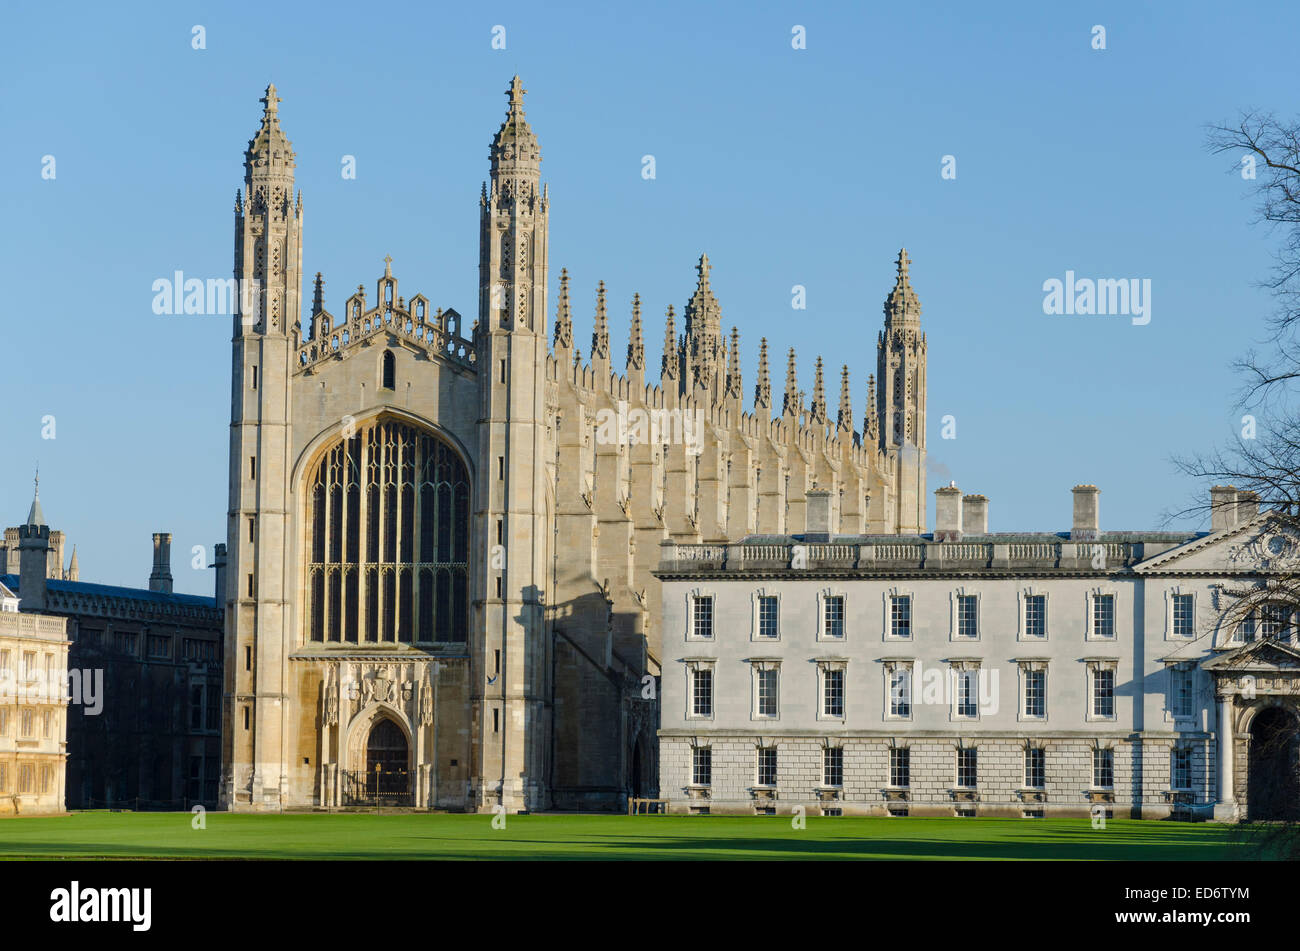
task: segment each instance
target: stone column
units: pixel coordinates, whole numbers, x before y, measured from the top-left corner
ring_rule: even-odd
[[[1237,810],[1234,793],[1233,761],[1235,741],[1233,736],[1232,717],[1233,695],[1224,695],[1219,697],[1217,746],[1218,756],[1218,796],[1213,812],[1214,820],[1231,821],[1237,819]]]

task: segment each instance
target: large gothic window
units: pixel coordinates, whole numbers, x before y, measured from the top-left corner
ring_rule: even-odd
[[[326,451],[308,479],[308,636],[311,641],[342,643],[405,643],[466,642],[468,626],[468,565],[470,490],[467,468],[450,446],[430,434],[412,426],[382,418],[364,426]]]

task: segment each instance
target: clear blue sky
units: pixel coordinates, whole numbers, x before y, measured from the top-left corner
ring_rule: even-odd
[[[750,394],[760,335],[770,338],[779,393],[785,348],[796,345],[804,388],[821,353],[835,406],[840,363],[851,363],[855,412],[860,416],[898,246],[908,246],[929,342],[930,491],[948,479],[989,497],[993,531],[1068,529],[1072,484],[1099,484],[1103,528],[1159,528],[1162,512],[1201,490],[1175,474],[1169,457],[1229,439],[1238,422],[1230,360],[1263,334],[1271,236],[1254,226],[1247,184],[1203,148],[1204,125],[1251,105],[1294,114],[1300,10],[1290,4],[772,4],[646,4],[329,4],[12,5],[5,13],[6,65],[0,76],[0,269],[6,296],[0,395],[5,409],[0,522],[17,525],[30,503],[32,468],[39,457],[46,517],[78,545],[83,580],[136,585],[148,582],[151,531],[173,531],[177,590],[209,594],[212,574],[189,569],[189,550],[226,536],[230,319],[153,315],[151,282],[178,270],[204,278],[230,275],[233,201],[267,81],[276,82],[306,204],[304,271],[324,271],[332,310],[361,281],[372,290],[388,253],[403,289],[473,316],[477,294],[477,196],[512,74],[522,75],[551,193],[552,296],[561,265],[572,274],[577,343],[588,352],[596,281],[608,283],[614,355],[623,354],[632,293],[643,298],[650,366],[657,366],[664,307],[688,300],[698,253],[708,251],[725,326],[739,325]],[[1152,321],[1044,316],[1042,283],[1073,268],[1080,276],[1151,279]],[[791,310],[791,285],[806,285],[808,310]],[[1108,50],[1091,49],[1093,25],[1106,26]],[[956,156],[957,179],[940,178],[941,156]],[[940,439],[939,419],[956,417],[957,439]],[[790,48],[793,25],[806,26],[807,50]],[[341,157],[356,155],[357,179],[341,178]],[[657,179],[641,179],[644,154],[656,156]],[[191,49],[193,25],[206,27],[206,50]],[[55,155],[57,178],[41,179],[43,155]],[[495,24],[506,26],[506,50],[490,46]],[[43,416],[56,417],[56,439],[42,439]]]

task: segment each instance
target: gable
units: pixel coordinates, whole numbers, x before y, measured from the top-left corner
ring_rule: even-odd
[[[1136,573],[1154,575],[1211,574],[1215,575],[1266,574],[1288,574],[1300,571],[1300,527],[1293,518],[1274,512],[1263,512],[1243,525],[1196,539],[1133,566]]]

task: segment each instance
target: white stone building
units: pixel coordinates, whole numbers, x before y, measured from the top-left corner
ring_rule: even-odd
[[[751,537],[726,545],[663,544],[661,567],[664,627],[660,792],[673,812],[786,813],[801,805],[812,814],[978,815],[1270,816],[1294,807],[1300,655],[1291,636],[1291,611],[1279,600],[1300,549],[1295,523],[1225,486],[1213,490],[1213,529],[1210,533],[1100,532],[1096,487],[1074,488],[1074,525],[1069,533],[989,534],[986,498],[939,489],[935,532],[903,537],[835,534],[829,492],[809,492],[807,534]]]

